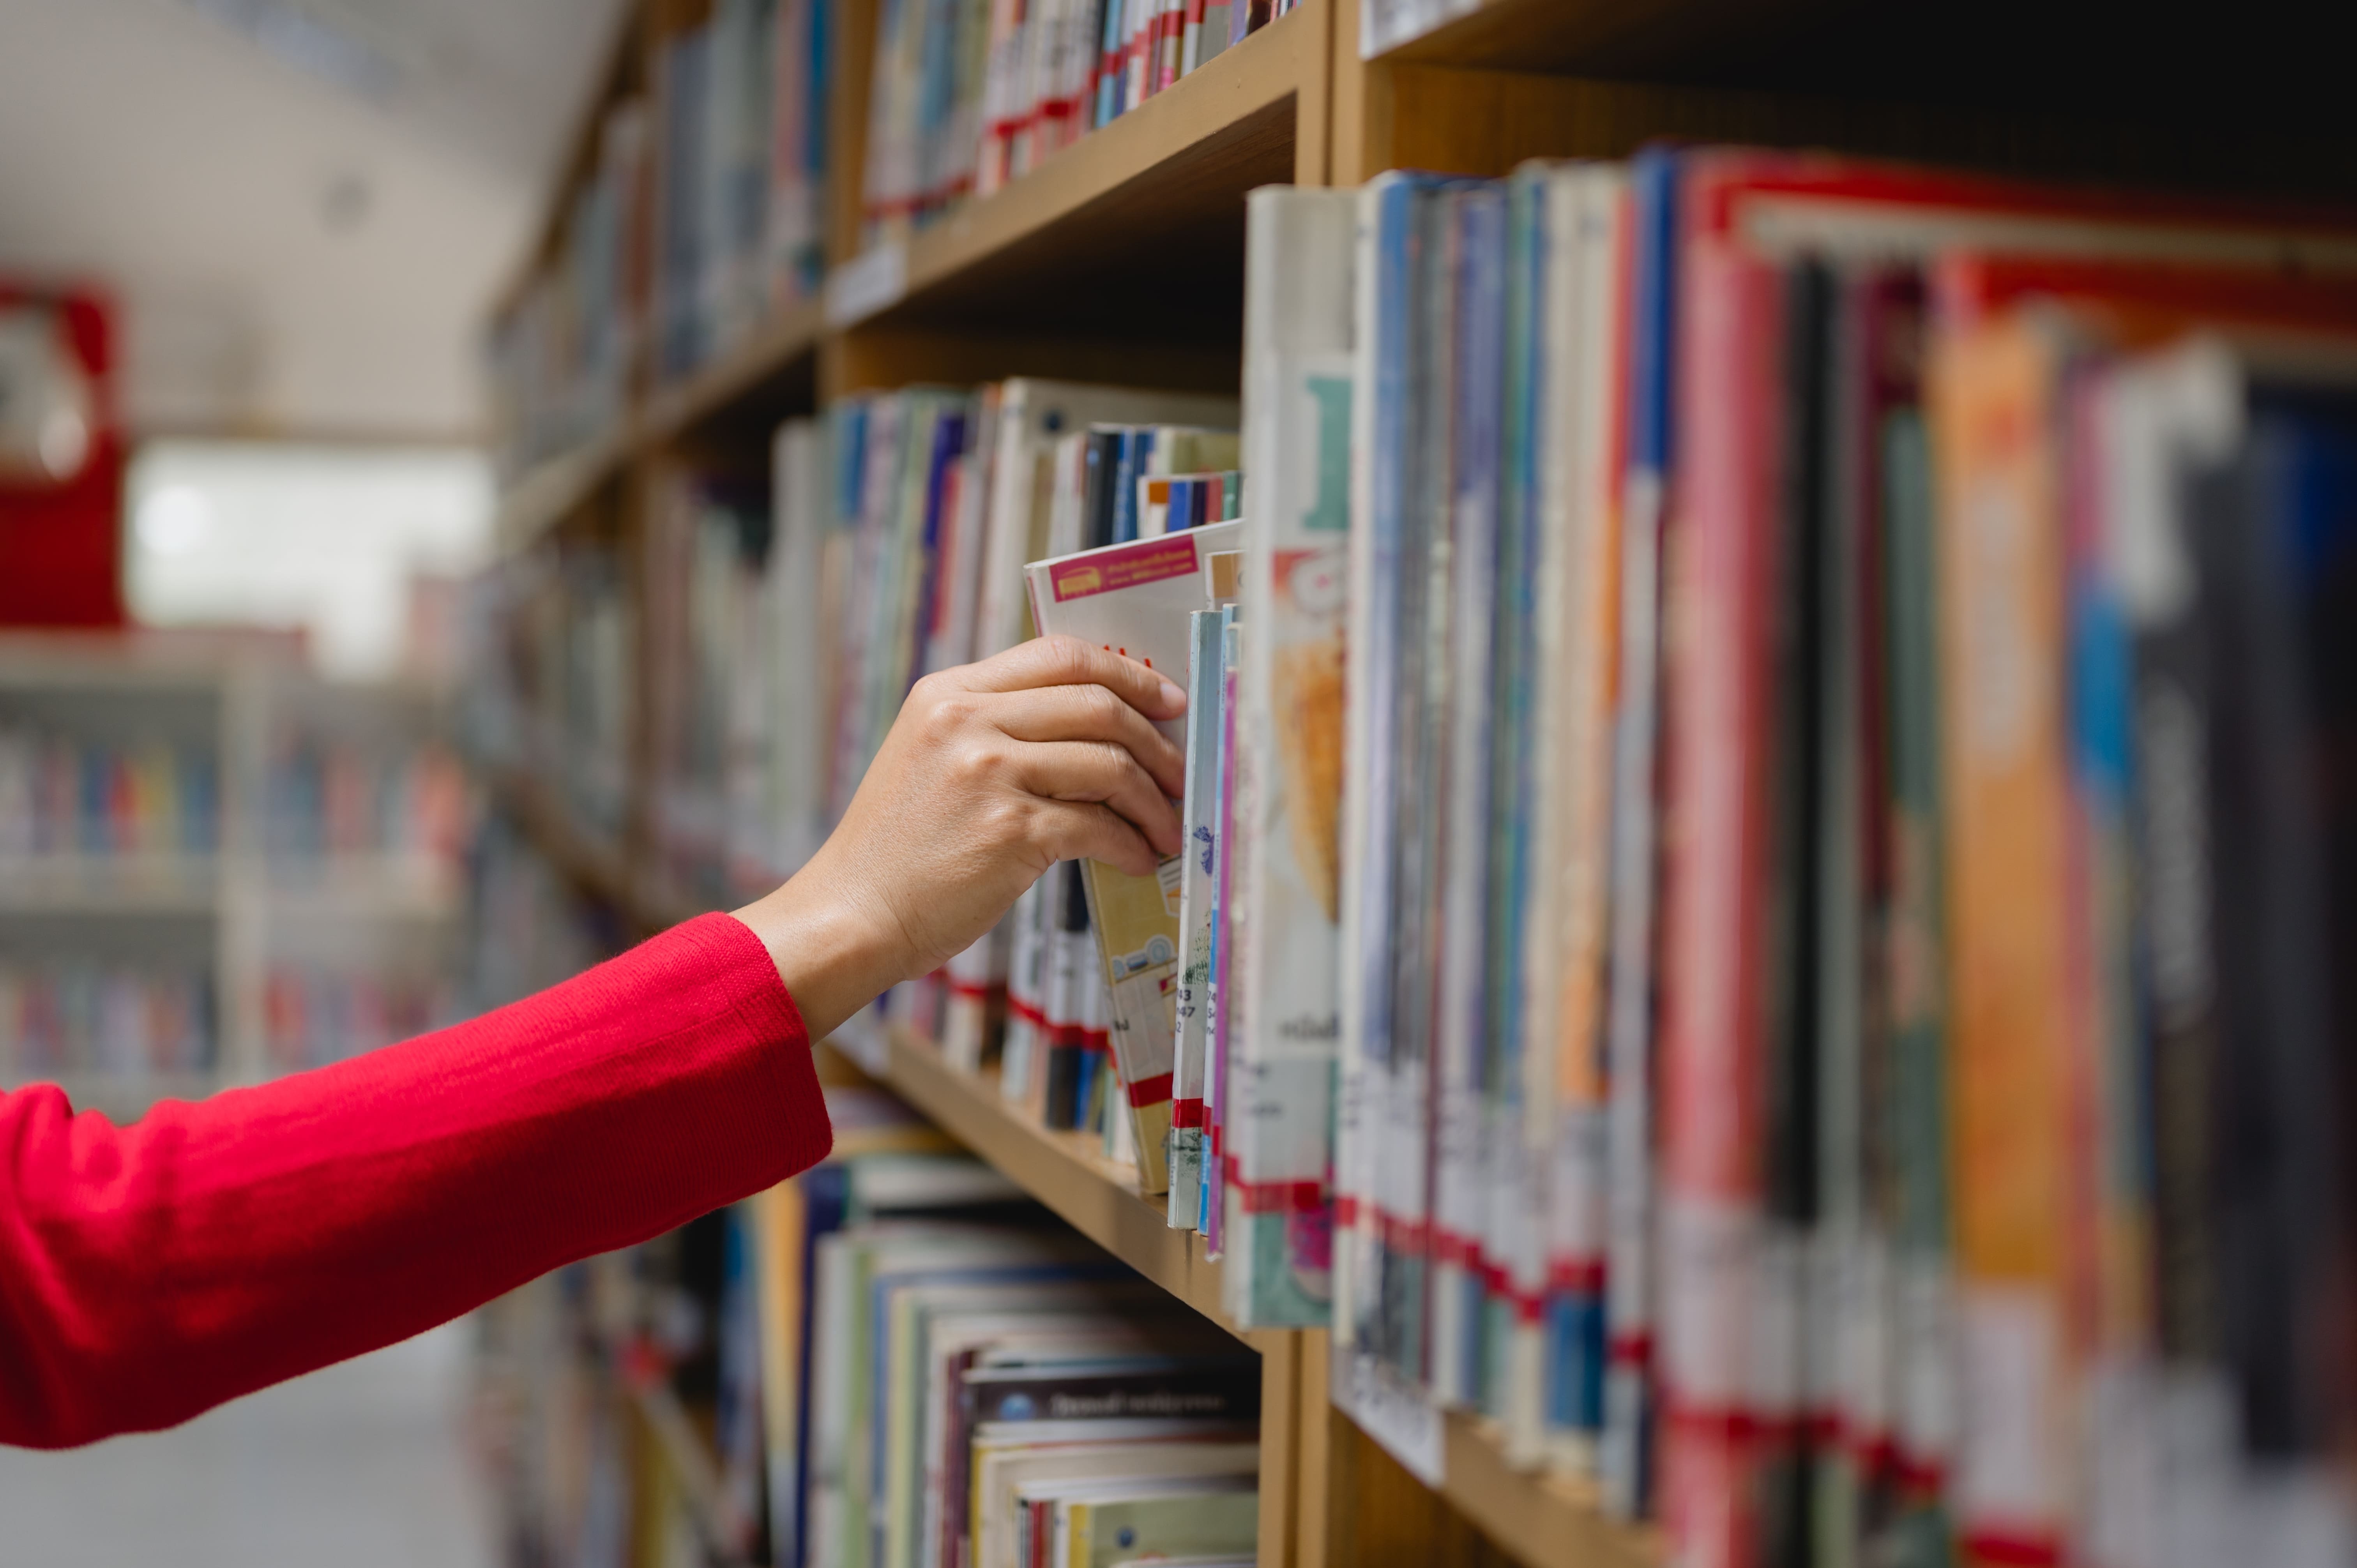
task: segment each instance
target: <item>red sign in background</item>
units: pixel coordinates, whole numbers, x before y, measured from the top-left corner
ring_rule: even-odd
[[[0,473],[0,626],[54,628],[119,628],[125,620],[122,585],[123,487],[124,447],[115,389],[116,346],[113,302],[101,291],[91,287],[40,288],[0,278],[0,314],[30,304],[45,304],[57,313],[63,337],[92,385],[88,448],[81,467],[60,483]]]

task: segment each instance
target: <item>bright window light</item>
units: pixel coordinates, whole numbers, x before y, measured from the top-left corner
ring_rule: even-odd
[[[468,448],[345,447],[250,442],[171,440],[143,446],[127,476],[130,529],[125,585],[133,615],[143,624],[164,626],[256,625],[305,628],[322,672],[347,679],[373,679],[393,674],[403,664],[412,578],[459,575],[479,566],[489,554],[493,499],[490,464]]]

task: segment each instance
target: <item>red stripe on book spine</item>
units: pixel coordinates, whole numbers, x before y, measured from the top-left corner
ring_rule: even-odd
[[[1249,1213],[1307,1213],[1318,1211],[1325,1206],[1326,1193],[1322,1181],[1246,1182],[1232,1176],[1230,1185],[1240,1198],[1243,1209]]]
[[[1171,1073],[1165,1073],[1128,1085],[1130,1100],[1134,1108],[1148,1106],[1171,1101],[1174,1079]]]

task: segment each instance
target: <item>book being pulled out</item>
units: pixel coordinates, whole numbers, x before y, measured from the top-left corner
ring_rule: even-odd
[[[1167,1136],[1171,1121],[1173,1049],[1177,1023],[1183,856],[1171,855],[1149,876],[1135,876],[1093,860],[1083,864],[1084,880],[1098,950],[1113,1000],[1112,1049],[1135,1116],[1141,1190],[1158,1194],[1168,1189]],[[1238,549],[1243,524],[1230,521],[1037,562],[1026,568],[1034,623],[1043,634],[1077,637],[1130,657],[1184,686],[1189,661],[1189,614],[1210,607],[1202,564],[1210,554]],[[1174,745],[1186,746],[1183,719],[1159,725]]]

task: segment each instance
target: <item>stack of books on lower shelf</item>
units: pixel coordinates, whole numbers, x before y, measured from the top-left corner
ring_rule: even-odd
[[[1260,1358],[1045,1217],[991,1169],[956,1155],[873,1155],[834,1162],[768,1196],[760,1222],[766,1347],[804,1351],[807,1382],[779,1375],[770,1409],[771,1521],[791,1525],[805,1562],[1092,1568],[1157,1555],[1249,1557],[1256,1545]]]

